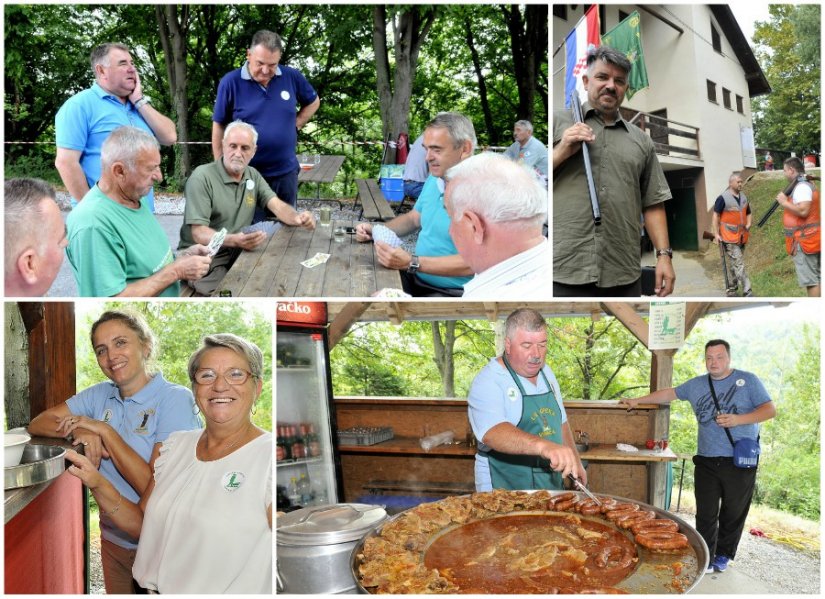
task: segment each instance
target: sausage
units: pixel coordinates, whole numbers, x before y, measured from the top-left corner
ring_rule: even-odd
[[[592,499],[586,499],[577,503],[575,507],[576,511],[584,515],[598,515],[601,511],[601,506]]]
[[[645,510],[640,510],[638,511],[632,512],[628,515],[617,520],[616,523],[620,527],[626,529],[631,528],[634,524],[655,518],[655,514],[653,511]]]
[[[594,556],[594,564],[600,568],[610,571],[621,570],[630,567],[635,559],[635,555],[628,548],[617,545],[609,545],[604,547]]]
[[[675,521],[667,519],[657,519],[659,518],[635,522],[630,526],[632,533],[637,534],[647,531],[665,531],[678,532],[679,526]]]
[[[554,502],[552,509],[556,511],[566,511],[572,508],[579,502],[579,498],[573,494],[573,498],[565,499]]]
[[[639,505],[634,503],[619,503],[611,510],[606,512],[604,515],[609,521],[615,522],[620,519],[636,512],[639,510]]]
[[[560,502],[565,501],[572,499],[577,498],[576,493],[572,492],[565,492],[551,497],[550,500],[551,507],[553,507]]]
[[[658,531],[654,530],[639,533],[635,535],[635,541],[640,545],[653,551],[669,551],[687,548],[689,544],[687,537],[681,533],[670,531]]]

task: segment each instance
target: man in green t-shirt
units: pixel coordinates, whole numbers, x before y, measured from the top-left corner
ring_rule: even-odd
[[[101,147],[101,177],[67,218],[68,241],[67,256],[71,264],[80,295],[98,297],[121,296],[145,297],[154,296],[177,297],[180,293],[179,281],[198,279],[207,273],[211,261],[206,246],[195,244],[175,258],[164,230],[153,215],[144,199],[154,183],[162,180],[158,142],[152,135],[134,127],[125,126],[115,129]]]
[[[226,228],[227,233],[220,251],[214,256],[208,275],[196,281],[190,281],[190,285],[200,294],[209,295],[216,289],[242,250],[256,250],[267,238],[267,233],[260,229],[248,231],[253,219],[256,207],[265,208],[274,213],[280,222],[287,225],[304,227],[311,230],[315,228],[315,220],[309,211],[298,212],[288,204],[280,200],[257,170],[247,165],[255,154],[258,134],[252,126],[241,121],[235,121],[226,127],[223,138],[223,153],[219,160],[197,167],[186,183],[186,201],[183,224],[181,228],[179,249],[185,249],[196,243],[208,244],[216,232]]]

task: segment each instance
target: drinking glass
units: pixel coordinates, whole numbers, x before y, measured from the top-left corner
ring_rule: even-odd
[[[318,166],[320,163],[321,159],[320,154],[317,154],[317,153],[313,155],[313,157],[312,161],[315,166]]]
[[[320,210],[320,226],[329,226],[331,223],[331,209],[328,207],[321,207]]]

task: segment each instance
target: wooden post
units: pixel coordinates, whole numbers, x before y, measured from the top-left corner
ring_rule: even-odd
[[[70,302],[22,302],[18,305],[29,336],[29,393],[30,417],[33,418],[45,410],[61,403],[76,394],[76,368],[74,304]]]
[[[651,360],[651,379],[650,386],[651,392],[670,387],[672,386],[673,363],[676,350],[653,350]],[[667,462],[657,462],[649,464],[649,476],[648,480],[649,490],[648,495],[651,501],[652,505],[664,509],[667,501]],[[669,431],[670,406],[664,403],[655,412],[653,418],[652,435],[656,440],[668,437]]]

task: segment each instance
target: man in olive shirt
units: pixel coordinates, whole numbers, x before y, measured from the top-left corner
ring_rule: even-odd
[[[627,89],[631,64],[623,53],[602,45],[588,56],[588,68],[583,80],[589,101],[583,105],[584,123],[574,123],[571,111],[557,111],[554,115],[553,167],[554,171],[553,211],[554,217],[554,297],[587,296],[637,296],[641,295],[640,238],[642,221],[657,251],[656,295],[666,296],[673,292],[675,280],[664,205],[671,195],[652,142],[646,134],[622,118],[619,109]],[[598,227],[594,223],[581,150],[583,142],[588,143],[596,192],[599,198],[602,220]]]
[[[248,165],[256,151],[257,133],[252,126],[241,121],[235,121],[226,127],[223,137],[223,153],[220,159],[195,169],[185,185],[186,203],[183,224],[181,228],[179,250],[198,243],[207,245],[215,233],[224,227],[228,233],[218,254],[214,256],[209,272],[204,278],[189,283],[200,294],[209,295],[216,289],[242,250],[256,250],[268,237],[262,229],[250,230],[256,206],[269,209],[284,224],[314,229],[315,223],[312,213],[305,211],[300,213],[277,197],[260,173]]]

